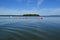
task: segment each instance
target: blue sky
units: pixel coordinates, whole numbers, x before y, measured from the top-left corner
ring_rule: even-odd
[[[0,15],[18,15],[27,14],[25,13],[30,14],[34,14],[47,15],[60,15],[60,0],[0,0]]]

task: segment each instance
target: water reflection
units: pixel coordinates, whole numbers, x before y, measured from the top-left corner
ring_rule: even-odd
[[[0,18],[1,19],[0,22],[0,40],[60,40],[60,30],[59,32],[60,28],[60,22],[59,24],[60,21],[57,19],[60,19],[58,16],[58,18],[54,17],[56,18],[52,17],[45,17],[41,19],[40,18],[42,17],[19,17],[15,18],[17,17],[14,17],[10,18]]]

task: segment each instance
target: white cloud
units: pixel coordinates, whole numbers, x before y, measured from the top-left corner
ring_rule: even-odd
[[[48,8],[50,9],[40,9],[39,13],[41,13],[43,15],[60,15],[60,8],[50,8],[52,9]]]
[[[20,11],[16,9],[17,10],[13,9],[9,9],[5,8],[0,8],[0,15],[15,15],[13,14],[17,15],[20,14]]]
[[[27,14],[25,13],[30,14],[30,13],[33,14],[31,13],[35,14],[46,15],[60,15],[60,8],[54,8],[46,9],[48,8],[38,10],[35,8],[31,9],[33,10],[28,10],[24,9],[24,10],[12,9],[0,8],[0,15],[16,15]]]
[[[37,11],[34,7],[32,10],[28,10],[24,9],[24,10],[13,9],[1,8],[0,9],[0,15],[16,15],[27,14],[25,13],[29,14],[33,14],[31,13],[36,14],[37,14]]]
[[[36,2],[37,6],[36,4],[37,8],[42,4],[44,0],[28,0],[28,5],[29,7],[30,3],[36,1],[37,3]]]
[[[38,9],[39,7],[43,2],[45,0],[38,0],[37,5]]]

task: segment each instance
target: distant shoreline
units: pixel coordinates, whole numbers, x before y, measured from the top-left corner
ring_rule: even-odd
[[[40,16],[29,16],[17,15],[0,15],[1,16],[8,16],[19,17],[21,16],[26,17],[60,17],[60,15],[52,15]]]

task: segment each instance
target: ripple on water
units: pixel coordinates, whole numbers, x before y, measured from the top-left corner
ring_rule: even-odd
[[[7,23],[7,19],[6,22],[4,23],[4,21],[3,22],[0,22],[0,23],[2,23],[3,25],[0,25],[0,40],[59,40],[60,39],[60,31],[59,30],[60,30],[60,25],[59,24],[57,24],[52,21],[52,22],[51,21],[47,21],[50,20],[50,19],[47,20],[48,19],[41,21],[40,20],[37,21],[37,20],[34,20],[34,21],[33,20],[25,20],[23,21],[23,20],[18,20],[18,21],[15,20],[15,19],[11,20],[9,19]],[[15,22],[15,21],[17,21]],[[9,20],[10,20],[10,21]],[[14,20],[15,20],[15,21]],[[6,24],[5,24],[6,23]],[[8,24],[9,23],[9,24]]]
[[[43,40],[43,39],[46,39],[46,37],[43,35],[42,34],[44,34],[44,33],[32,27],[32,28],[29,28],[29,27],[26,28],[26,27],[18,27],[18,28],[17,27],[13,27],[13,26],[10,27],[10,26],[8,27],[7,25],[6,27],[3,26],[0,28],[0,33],[1,33],[0,35],[3,35],[2,38],[1,38],[1,36],[0,36],[0,39],[2,39],[5,40],[6,39],[6,40],[37,40],[38,39],[38,40]],[[4,33],[2,34],[2,33]],[[41,33],[41,34],[40,34]]]

